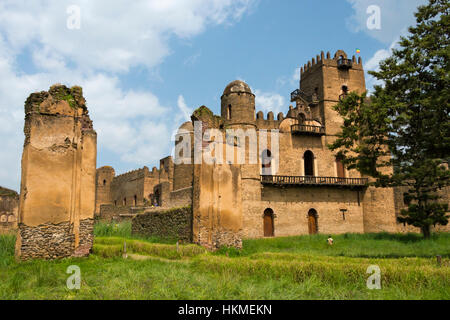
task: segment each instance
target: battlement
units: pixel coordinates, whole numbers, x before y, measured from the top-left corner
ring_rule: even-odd
[[[362,70],[363,69],[362,58],[358,56],[358,60],[354,54],[350,60],[346,53],[342,50],[338,50],[334,55],[332,59],[329,51],[325,54],[322,50],[321,54],[314,57],[300,68],[300,75],[302,76],[314,71],[318,68],[325,65],[331,67],[339,67],[339,63],[344,60],[350,62],[351,68]]]
[[[154,172],[149,170],[149,169],[146,165],[142,168],[138,169],[127,172],[114,177],[113,182],[115,184],[119,184],[124,182],[125,181],[129,181],[146,177],[153,177]],[[156,178],[157,176],[156,174],[154,177]]]
[[[274,119],[274,115],[272,111],[270,111],[268,112],[266,117],[264,117],[264,113],[261,111],[259,111],[256,115],[256,120],[259,122],[263,121],[281,121],[285,118],[283,113],[281,112],[278,113],[277,118],[276,120]]]

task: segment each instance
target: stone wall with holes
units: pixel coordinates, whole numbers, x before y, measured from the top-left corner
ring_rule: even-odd
[[[180,240],[184,242],[192,242],[192,209],[191,205],[186,207],[174,208],[165,210],[159,209],[149,209],[145,212],[137,215],[132,219],[132,233],[136,235],[142,235],[146,236],[177,240]]]

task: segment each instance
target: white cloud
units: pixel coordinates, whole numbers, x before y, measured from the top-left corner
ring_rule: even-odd
[[[256,108],[263,111],[265,114],[271,110],[274,114],[275,118],[279,112],[286,111],[285,101],[284,97],[277,93],[269,92],[263,92],[258,89],[254,91],[256,97],[255,98]]]
[[[23,143],[23,106],[25,100],[31,92],[47,90],[51,84],[62,82],[67,85],[81,85],[97,132],[99,153],[106,151],[116,155],[118,159],[136,166],[156,162],[169,151],[171,133],[180,123],[174,122],[186,120],[181,116],[173,117],[174,107],[162,105],[156,95],[148,91],[121,89],[120,76],[134,66],[145,66],[150,73],[170,53],[169,40],[173,37],[188,39],[202,33],[208,25],[231,24],[241,19],[257,0],[180,0],[90,1],[86,0],[62,1],[38,0],[32,2],[24,0],[2,0],[0,4],[0,138],[2,144],[0,151],[0,185],[18,190],[20,178],[20,159]],[[81,8],[81,29],[70,30],[66,27],[67,7],[73,4]],[[181,95],[177,106],[189,112]],[[32,71],[26,74],[23,64],[24,58]]]
[[[171,36],[190,38],[204,31],[207,25],[228,24],[240,19],[245,12],[256,1],[252,0],[172,0],[96,1],[80,0],[70,3],[63,1],[38,0],[32,2],[24,0],[3,0],[0,4],[0,29],[9,45],[17,52],[33,44],[35,50],[50,50],[53,54],[64,57],[81,68],[88,70],[103,70],[119,72],[127,72],[131,66],[141,65],[152,67],[160,63],[170,52],[168,42]],[[67,29],[67,20],[70,16],[66,11],[67,7],[73,4],[79,6],[80,10],[81,25],[80,29]]]
[[[375,53],[364,65],[364,69],[367,74],[367,71],[378,71],[380,62],[390,57],[394,48],[398,47],[399,38],[393,41],[388,49],[381,49],[375,52]],[[366,87],[370,93],[375,85],[380,85],[383,83],[378,80],[368,73],[366,76]]]
[[[352,6],[355,12],[346,22],[349,29],[354,32],[364,32],[369,36],[374,38],[386,44],[389,44],[398,37],[400,31],[409,26],[414,24],[415,18],[413,13],[417,11],[416,8],[420,5],[426,4],[428,0],[347,0]],[[367,26],[367,21],[370,16],[367,12],[367,8],[372,5],[380,7],[381,29],[374,29],[370,30]]]

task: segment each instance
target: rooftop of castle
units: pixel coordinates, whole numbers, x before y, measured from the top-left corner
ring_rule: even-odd
[[[240,80],[236,80],[234,81],[233,81],[227,85],[223,93],[223,95],[226,95],[232,93],[248,93],[252,94],[252,92],[249,86],[244,82]]]

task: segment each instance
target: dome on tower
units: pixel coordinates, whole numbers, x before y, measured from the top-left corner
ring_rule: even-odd
[[[232,93],[248,93],[253,94],[249,86],[244,82],[240,80],[237,80],[233,81],[227,85],[223,93],[223,95],[226,95]]]

